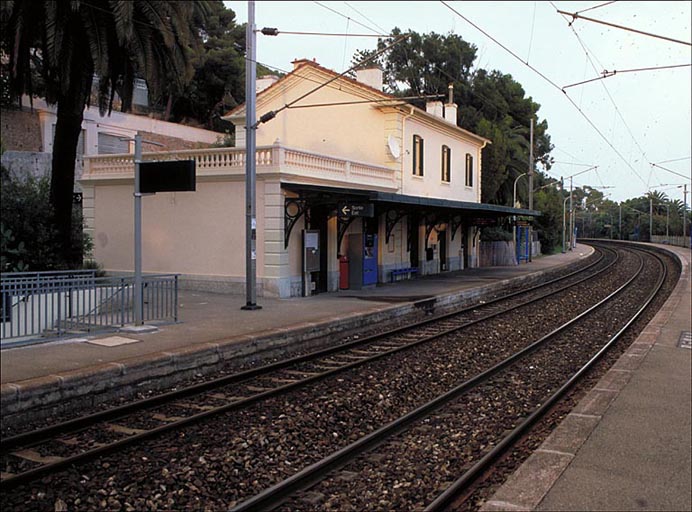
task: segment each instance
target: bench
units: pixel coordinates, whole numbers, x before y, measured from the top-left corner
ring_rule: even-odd
[[[412,267],[407,268],[399,268],[391,270],[390,278],[392,283],[395,281],[395,277],[398,276],[403,275],[411,277],[418,273],[418,268]]]

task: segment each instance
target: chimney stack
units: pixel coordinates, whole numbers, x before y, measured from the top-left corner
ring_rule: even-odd
[[[356,70],[356,80],[377,90],[382,92],[383,86],[383,73],[379,66],[375,65],[373,66],[367,67]]]
[[[448,87],[448,103],[444,107],[444,119],[448,122],[452,124],[457,125],[457,105],[453,101],[453,84],[450,83]]]

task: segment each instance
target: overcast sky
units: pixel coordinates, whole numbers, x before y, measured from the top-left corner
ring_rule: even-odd
[[[603,192],[616,202],[645,194],[650,187],[664,192],[672,199],[683,199],[683,189],[677,186],[687,182],[687,205],[690,201],[692,67],[691,34],[692,1],[619,2],[523,2],[465,1],[439,2],[328,1],[322,2],[256,1],[256,25],[286,31],[360,34],[389,33],[394,27],[424,33],[457,34],[477,47],[476,67],[508,73],[524,87],[525,93],[541,106],[538,117],[547,120],[556,163],[549,173],[552,177],[568,177],[595,165],[599,167],[573,178],[574,185],[603,187]],[[355,50],[376,48],[376,37],[282,35],[270,37],[257,34],[257,61],[289,72],[292,59],[313,57],[319,64],[339,72],[349,69]],[[645,35],[577,18],[570,28],[571,18],[557,13],[558,9],[651,34]],[[247,22],[247,1],[227,1],[241,23]],[[616,75],[571,87],[565,86],[600,77],[603,70],[617,71]],[[629,71],[646,68],[687,65],[684,67],[645,71]]]

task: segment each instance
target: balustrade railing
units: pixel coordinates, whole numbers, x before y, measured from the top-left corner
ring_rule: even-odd
[[[336,158],[326,155],[274,145],[258,147],[256,153],[257,173],[276,172],[328,181],[396,189],[395,171],[391,168]],[[162,160],[195,159],[198,175],[245,174],[246,153],[244,148],[210,148],[204,149],[149,153],[143,154],[143,160]],[[132,178],[134,173],[134,159],[130,153],[120,155],[108,155],[88,156],[84,158],[83,180],[113,178]]]

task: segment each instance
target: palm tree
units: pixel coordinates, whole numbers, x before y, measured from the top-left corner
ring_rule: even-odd
[[[199,39],[195,26],[200,27],[207,8],[204,2],[178,1],[126,0],[77,0],[53,2],[38,0],[3,1],[0,8],[3,49],[9,59],[10,90],[17,97],[33,93],[32,76],[37,74],[44,83],[46,102],[57,105],[57,119],[53,149],[50,198],[55,214],[56,226],[61,237],[63,257],[67,262],[75,263],[78,255],[71,254],[72,204],[76,150],[85,107],[89,104],[94,77],[98,79],[97,101],[102,115],[111,110],[115,94],[121,98],[121,110],[126,111],[131,108],[134,78],[140,76],[146,80],[148,88],[155,95],[177,93],[191,77],[190,46],[198,43]]]

